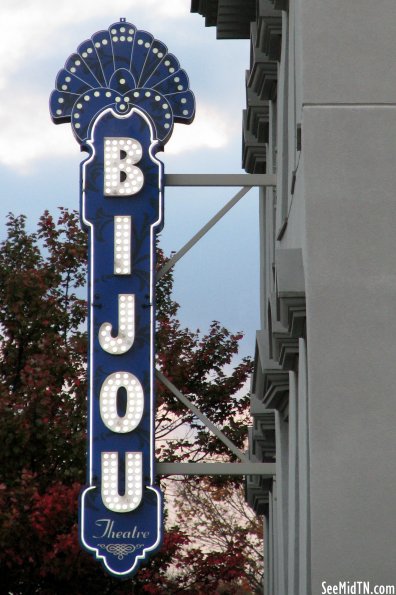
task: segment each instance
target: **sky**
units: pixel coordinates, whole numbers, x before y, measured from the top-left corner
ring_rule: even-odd
[[[190,13],[190,0],[86,0],[79,2],[71,0],[0,0],[0,241],[4,239],[7,212],[26,214],[29,229],[34,230],[39,217],[46,208],[55,215],[58,206],[79,209],[79,164],[85,158],[73,136],[70,124],[54,125],[49,115],[48,102],[58,72],[78,45],[98,30],[105,29],[122,17],[161,40],[178,59],[189,76],[191,89],[196,97],[196,118],[190,126],[176,124],[172,137],[159,157],[164,163],[166,173],[241,173],[241,148],[242,110],[245,104],[244,87],[245,71],[249,66],[249,44],[247,40],[217,41],[215,28],[205,28],[203,17]],[[245,335],[241,347],[241,355],[253,355],[255,330],[259,328],[258,193],[252,189],[176,266],[174,272],[174,297],[181,304],[180,318],[183,325],[204,331],[212,320],[218,320],[232,331],[243,331]],[[212,189],[166,188],[165,193],[165,223],[160,242],[166,253],[179,250],[239,189]]]

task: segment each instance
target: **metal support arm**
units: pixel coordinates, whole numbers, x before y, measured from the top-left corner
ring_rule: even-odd
[[[178,400],[194,413],[210,431],[220,440],[244,463],[250,463],[249,457],[242,452],[238,447],[234,445],[232,441],[227,438],[219,428],[215,425],[184,395],[180,391],[157,369],[155,373],[158,379],[163,383],[166,388],[171,391]]]
[[[178,186],[191,187],[230,187],[247,186],[251,187],[270,186],[276,186],[276,175],[272,174],[167,174],[164,178],[165,186],[174,187]]]
[[[164,275],[193,247],[216,223],[250,190],[249,186],[243,188],[215,215],[209,220],[207,224],[203,227],[168,261],[157,274],[157,282]]]
[[[233,187],[242,186],[241,190],[199,231],[194,235],[192,239],[183,246],[164,266],[157,274],[157,280],[161,279],[207,232],[249,191],[253,187],[263,187],[276,186],[276,176],[272,174],[167,174],[164,179],[165,186],[172,187]]]
[[[275,463],[226,463],[219,462],[215,463],[156,463],[156,472],[160,475],[238,475],[258,475],[271,478],[275,475]]]

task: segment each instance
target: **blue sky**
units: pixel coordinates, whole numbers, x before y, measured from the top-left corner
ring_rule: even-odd
[[[241,173],[241,111],[244,106],[244,76],[249,64],[249,41],[217,41],[214,28],[205,29],[202,17],[190,13],[190,0],[91,0],[82,2],[39,0],[2,0],[0,8],[0,163],[1,196],[0,207],[0,239],[4,238],[6,213],[27,214],[29,228],[33,229],[41,213],[46,209],[53,213],[61,206],[77,209],[79,205],[79,164],[83,157],[68,124],[54,125],[49,116],[48,101],[57,73],[80,43],[97,31],[124,17],[141,29],[146,29],[166,44],[187,72],[197,103],[197,116],[192,126],[177,125],[164,153],[158,155],[165,165],[165,173]],[[175,268],[175,297],[182,306],[181,319],[183,324],[204,330],[213,319],[219,320],[232,331],[244,330],[243,355],[254,353],[254,332],[259,325],[258,298],[258,203],[256,191],[251,191]],[[161,236],[161,243],[166,252],[179,249],[238,189],[183,189],[166,189],[165,200],[165,226]]]

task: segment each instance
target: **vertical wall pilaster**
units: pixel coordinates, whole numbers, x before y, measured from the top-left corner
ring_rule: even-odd
[[[311,591],[310,584],[310,544],[309,521],[310,508],[309,499],[309,446],[308,401],[307,368],[306,347],[305,340],[301,338],[299,342],[298,388],[298,462],[299,496],[298,504],[299,516],[299,595],[309,595]]]
[[[298,466],[298,450],[297,446],[298,440],[298,375],[293,371],[289,371],[289,378],[290,387],[289,396],[289,458],[288,481],[288,586],[288,595],[298,595],[299,575],[299,533],[298,529],[299,525],[299,501],[298,478],[299,469]]]

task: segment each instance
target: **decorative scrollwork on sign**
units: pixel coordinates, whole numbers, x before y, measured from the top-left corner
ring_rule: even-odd
[[[109,544],[107,545],[103,544],[99,544],[99,547],[116,556],[119,560],[123,560],[126,556],[133,553],[139,549],[143,548],[143,544],[131,545],[133,544],[125,544],[115,543],[113,544]]]
[[[91,128],[99,113],[107,107],[112,107],[117,114],[126,115],[135,106],[141,110],[152,120],[158,140],[164,145],[170,137],[173,129],[174,122],[189,123],[194,119],[195,105],[194,96],[190,90],[188,77],[173,54],[169,53],[167,47],[148,32],[140,30],[124,20],[114,24],[109,29],[97,32],[89,39],[83,42],[67,60],[64,68],[57,74],[56,87],[51,96],[50,103],[51,114],[55,123],[71,122],[73,131],[79,143],[84,142],[91,135]]]

